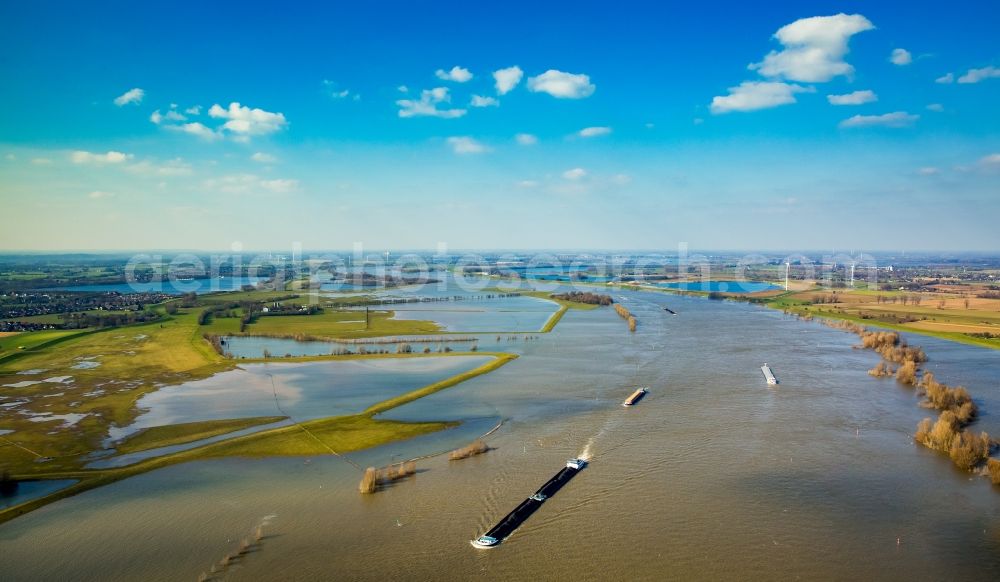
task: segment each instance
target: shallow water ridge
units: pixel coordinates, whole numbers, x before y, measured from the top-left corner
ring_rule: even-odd
[[[857,336],[753,305],[640,291],[613,293],[640,321],[634,334],[610,308],[569,312],[552,332],[520,346],[521,358],[494,371],[388,412],[383,417],[406,420],[464,420],[462,427],[351,454],[360,465],[378,465],[458,447],[504,420],[502,428],[487,439],[492,452],[458,462],[440,456],[418,462],[419,474],[370,497],[357,494],[358,470],[334,457],[216,460],[173,466],[69,498],[0,526],[4,580],[196,579],[267,516],[274,515],[264,543],[225,575],[232,580],[385,579],[391,577],[440,580],[491,578],[508,580],[819,579],[997,579],[1000,575],[1000,494],[984,479],[955,470],[947,457],[914,445],[910,437],[919,419],[930,415],[912,389],[866,375],[878,355],[852,348]],[[272,372],[280,394],[306,415],[331,384],[356,396],[359,407],[377,388],[362,387],[375,372],[344,372],[295,364],[262,364],[161,393],[159,422],[217,413],[213,389],[240,395],[246,414],[273,414]],[[947,384],[966,384],[984,414],[971,428],[1000,435],[1000,352],[913,336],[932,358],[927,365]],[[570,458],[588,452],[593,462],[495,550],[476,550],[468,544],[526,497]],[[622,408],[621,401],[642,384],[651,391],[636,407]],[[781,383],[769,389],[759,367],[768,361]],[[183,389],[195,395],[200,406],[178,405]],[[271,409],[255,405],[257,393],[272,395]],[[439,369],[426,374],[454,374],[456,369]]]

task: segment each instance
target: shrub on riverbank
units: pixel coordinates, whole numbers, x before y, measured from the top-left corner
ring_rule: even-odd
[[[415,461],[406,461],[398,464],[390,465],[380,470],[373,467],[368,467],[365,471],[359,486],[359,491],[366,494],[377,492],[381,486],[396,480],[408,477],[415,474],[416,470],[416,466]]]
[[[977,466],[986,460],[990,451],[990,439],[987,433],[983,432],[979,436],[974,435],[967,431],[961,431],[953,441],[949,454],[955,465],[964,470],[970,470]]]
[[[938,420],[931,425],[931,420],[926,418],[919,423],[915,439],[929,448],[945,452],[950,451],[951,446],[956,434],[959,429],[958,422],[954,414],[949,411],[945,411],[939,416]]]
[[[985,432],[975,435],[966,430],[961,430],[961,423],[954,413],[947,411],[942,412],[938,420],[932,426],[930,418],[923,419],[918,425],[914,438],[916,442],[932,449],[947,453],[957,467],[967,471],[973,469],[987,459],[992,445],[989,435]]]
[[[478,439],[467,445],[453,451],[449,454],[449,460],[458,460],[485,453],[489,451],[490,449],[486,443]]]
[[[886,362],[882,361],[877,365],[873,368],[868,371],[869,375],[880,378],[885,377],[893,376],[896,372]]]
[[[935,409],[954,413],[959,423],[964,426],[970,422],[976,415],[978,410],[969,393],[964,387],[950,387],[936,381],[933,373],[928,371],[924,375],[919,385],[924,391],[926,398],[924,405]]]
[[[358,490],[362,493],[373,493],[376,491],[378,483],[378,475],[377,470],[373,467],[368,467],[365,471]]]
[[[988,471],[991,481],[994,485],[1000,485],[1000,460],[994,458],[990,458],[987,462],[987,467]]]
[[[917,376],[917,369],[916,362],[911,360],[907,360],[900,365],[896,372],[896,377],[897,381],[905,385],[913,386],[918,383]]]

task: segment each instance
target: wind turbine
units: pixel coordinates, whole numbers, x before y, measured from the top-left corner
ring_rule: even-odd
[[[786,262],[785,285],[785,291],[789,291],[789,278],[790,262]]]

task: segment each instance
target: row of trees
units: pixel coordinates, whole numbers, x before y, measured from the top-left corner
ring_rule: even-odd
[[[551,295],[552,298],[562,300],[594,305],[606,306],[615,303],[611,296],[589,292],[575,291],[564,293]]]
[[[969,392],[963,386],[951,387],[937,381],[932,371],[920,371],[920,366],[928,360],[922,348],[907,345],[896,332],[880,331],[870,331],[855,323],[825,321],[827,325],[856,333],[861,339],[860,347],[874,350],[883,357],[883,361],[869,371],[870,376],[881,377],[895,376],[899,383],[919,389],[924,397],[921,406],[941,412],[937,421],[927,418],[921,420],[914,435],[914,442],[949,455],[955,465],[961,469],[971,471],[985,462],[993,484],[1000,484],[1000,461],[988,457],[995,444],[986,432],[976,435],[965,428],[978,415],[978,409]],[[891,363],[899,365],[894,371]]]
[[[637,320],[630,312],[627,308],[620,304],[615,304],[615,309],[619,316],[626,320],[630,331],[635,333],[637,325]]]

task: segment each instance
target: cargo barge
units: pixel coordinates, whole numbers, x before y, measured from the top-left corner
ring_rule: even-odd
[[[635,404],[645,396],[648,392],[648,387],[641,387],[631,394],[622,404],[622,406],[627,407],[631,406]]]
[[[766,362],[761,368],[766,380],[768,385],[777,385],[778,381],[772,372],[771,368],[770,368]]]
[[[470,542],[475,548],[488,549],[498,545],[509,536],[526,520],[541,507],[545,500],[552,496],[580,471],[586,466],[587,460],[577,458],[569,460],[564,467],[533,494],[525,500],[487,532],[478,538]]]

